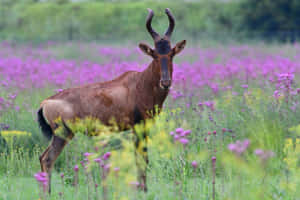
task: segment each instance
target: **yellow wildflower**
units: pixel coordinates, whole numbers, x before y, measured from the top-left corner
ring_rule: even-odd
[[[4,137],[5,140],[8,141],[12,140],[12,138],[17,137],[27,136],[31,136],[31,133],[25,131],[13,130],[3,130],[5,131],[1,131],[1,136]]]
[[[5,131],[1,131],[1,135],[4,137],[8,137],[19,136],[31,136],[31,133],[25,131],[13,130],[3,130]]]

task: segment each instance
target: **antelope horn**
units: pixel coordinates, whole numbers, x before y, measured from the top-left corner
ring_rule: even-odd
[[[165,11],[168,17],[169,21],[169,26],[165,34],[165,38],[166,36],[169,40],[171,36],[174,29],[175,24],[175,20],[172,14],[171,13],[170,9],[168,8],[166,8]]]
[[[152,10],[148,8],[149,13],[146,21],[146,26],[148,31],[151,35],[154,41],[155,39],[155,41],[158,40],[160,38],[159,34],[153,30],[151,25],[152,19],[154,15],[153,11]]]

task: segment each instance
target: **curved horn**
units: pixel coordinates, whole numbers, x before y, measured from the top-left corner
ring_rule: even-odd
[[[168,16],[169,20],[169,26],[165,34],[165,36],[169,39],[171,36],[174,29],[175,24],[175,20],[172,14],[171,13],[170,9],[168,8],[166,8],[165,11]]]
[[[153,30],[151,25],[152,19],[154,15],[153,11],[152,10],[148,8],[149,13],[146,21],[146,26],[148,31],[151,35],[152,37],[155,41],[159,39],[160,37],[158,33]]]

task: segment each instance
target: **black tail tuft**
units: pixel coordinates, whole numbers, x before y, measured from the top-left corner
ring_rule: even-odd
[[[46,138],[50,140],[52,138],[53,134],[53,132],[51,128],[47,122],[46,121],[43,115],[43,110],[44,109],[40,108],[37,113],[38,121],[38,122],[43,134]]]

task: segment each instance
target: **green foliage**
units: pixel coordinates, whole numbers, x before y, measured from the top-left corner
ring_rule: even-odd
[[[206,1],[185,3],[177,2],[158,2],[144,1],[142,2],[121,2],[117,3],[105,2],[60,3],[51,2],[43,3],[15,4],[11,6],[4,6],[2,9],[8,10],[2,16],[3,29],[0,28],[0,36],[10,39],[31,40],[71,40],[76,39],[97,40],[101,39],[104,40],[120,38],[136,39],[137,38],[150,38],[146,32],[145,23],[147,13],[147,8],[153,9],[155,13],[155,20],[153,20],[153,25],[157,31],[161,34],[165,32],[168,26],[168,21],[164,11],[165,8],[169,7],[175,15],[177,27],[173,37],[183,36],[196,38],[205,35],[214,33],[216,37],[219,33],[215,31],[230,32],[234,25],[231,21],[232,13],[236,3],[226,3],[215,1]],[[12,15],[13,18],[7,17]]]
[[[117,2],[105,1],[94,1],[72,2],[65,0],[54,0],[43,2],[39,2],[32,0],[21,0],[9,1],[0,1],[0,38],[15,40],[30,40],[34,41],[57,40],[121,40],[144,39],[151,38],[146,36],[145,21],[147,14],[147,8],[153,9],[155,13],[155,20],[153,20],[153,25],[158,32],[163,33],[166,29],[168,24],[167,19],[164,13],[164,9],[169,7],[175,15],[177,27],[174,36],[175,38],[182,37],[187,37],[196,39],[203,38],[211,38],[222,41],[226,38],[237,40],[249,37],[251,38],[278,39],[281,41],[295,41],[300,35],[299,27],[300,23],[300,4],[298,0],[280,0],[276,1],[268,0],[255,0],[225,1],[209,0],[185,2],[177,1],[121,1]]]

